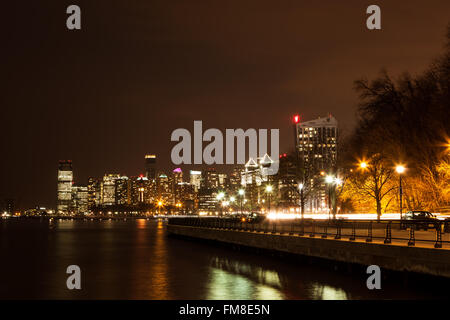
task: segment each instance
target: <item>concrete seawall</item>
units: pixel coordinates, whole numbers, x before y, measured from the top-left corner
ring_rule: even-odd
[[[367,266],[374,264],[387,269],[397,271],[405,271],[443,277],[450,278],[450,250],[429,248],[412,247],[388,244],[368,243],[362,241],[336,240],[332,239],[312,238],[308,236],[296,236],[281,234],[269,234],[254,232],[174,225],[168,224],[167,229],[170,234],[208,240],[261,249],[269,250],[342,262],[358,264]]]

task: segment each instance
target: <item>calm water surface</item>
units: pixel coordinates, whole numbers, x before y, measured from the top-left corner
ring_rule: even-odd
[[[58,221],[53,228],[47,220],[9,220],[0,220],[0,298],[5,299],[408,299],[444,297],[446,293],[437,293],[431,288],[411,289],[397,283],[382,283],[383,290],[369,291],[366,287],[367,275],[359,271],[352,274],[267,256],[241,252],[200,242],[168,237],[164,223],[153,220],[101,221]],[[82,290],[67,290],[66,285],[66,267],[73,264],[80,266],[82,273]]]

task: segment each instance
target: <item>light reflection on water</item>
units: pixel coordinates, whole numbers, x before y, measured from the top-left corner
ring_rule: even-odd
[[[255,282],[248,278],[242,275],[237,275],[230,272],[212,267],[210,270],[208,289],[206,299],[216,300],[215,299],[227,300],[250,299],[271,300],[284,299],[283,295],[276,289],[264,284]]]
[[[316,299],[325,300],[346,300],[348,299],[347,294],[344,290],[330,286],[317,283],[315,283],[312,288],[311,293],[311,295],[315,297]]]
[[[415,298],[430,297],[429,292],[414,291],[402,287],[385,285],[382,293],[368,290],[365,285],[367,274],[343,274],[314,266],[246,252],[241,252],[219,246],[167,236],[164,221],[140,219],[91,221],[65,220],[52,221],[42,220],[2,221],[0,227],[0,258],[0,274],[9,274],[0,281],[0,298],[55,299],[223,299],[227,300],[244,299],[369,299]],[[79,265],[82,271],[82,291],[67,290],[65,283],[67,278],[66,267],[72,264]]]

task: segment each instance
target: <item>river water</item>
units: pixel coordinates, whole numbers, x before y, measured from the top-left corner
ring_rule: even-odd
[[[0,299],[7,299],[299,299],[416,299],[449,297],[448,290],[436,290],[434,286],[407,287],[400,281],[382,281],[382,290],[368,290],[366,286],[367,275],[362,270],[350,273],[271,256],[239,251],[226,247],[171,237],[167,235],[165,224],[161,221],[141,219],[122,221],[102,221],[62,220],[52,223],[45,219],[0,220]],[[81,270],[81,290],[68,290],[66,286],[67,277],[66,270],[69,265],[78,265]]]

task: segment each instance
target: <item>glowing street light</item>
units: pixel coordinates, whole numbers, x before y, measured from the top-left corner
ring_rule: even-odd
[[[397,165],[396,168],[396,172],[400,174],[404,173],[406,169],[403,165]]]
[[[162,213],[161,212],[161,208],[163,205],[164,204],[163,201],[159,200],[157,203],[158,210],[158,214]]]
[[[367,164],[366,162],[360,162],[359,166],[361,167],[359,168],[366,169],[368,165]]]
[[[233,203],[235,201],[235,197],[233,196],[231,196],[229,200],[229,201]]]
[[[330,175],[327,175],[325,179],[325,182],[329,184],[333,183],[334,179],[334,177]]]
[[[224,198],[225,194],[224,192],[219,192],[216,197],[218,201],[219,200],[220,200]]]
[[[396,171],[399,175],[399,193],[400,211],[400,219],[402,219],[402,193],[403,195],[402,186],[402,174],[405,172],[406,168],[402,165],[397,165],[395,169],[396,169]]]
[[[218,202],[220,209],[220,214],[222,217],[223,213],[222,209],[223,205],[223,202],[220,200],[224,199],[225,195],[225,193],[223,192],[219,192],[216,197],[216,198],[218,201]]]

